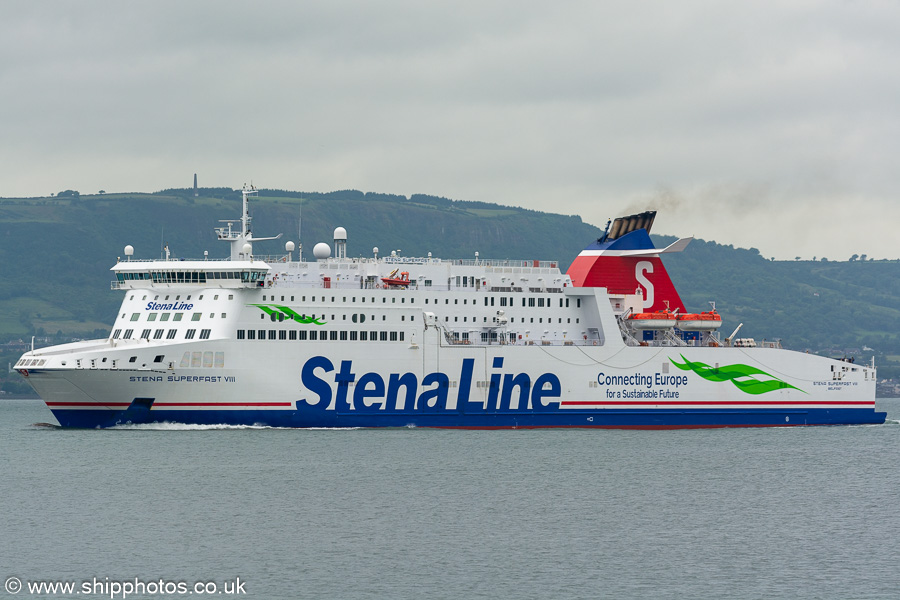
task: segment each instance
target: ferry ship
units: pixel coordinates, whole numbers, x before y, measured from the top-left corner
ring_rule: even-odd
[[[62,427],[92,428],[158,422],[310,428],[381,427],[500,428],[570,427],[643,429],[884,423],[885,413],[875,411],[876,368],[782,349],[779,344],[720,336],[721,318],[716,310],[688,314],[660,259],[663,254],[684,250],[691,237],[656,250],[649,236],[656,212],[619,217],[562,272],[555,261],[460,259],[390,255],[352,258],[347,254],[347,231],[337,227],[332,245],[317,243],[313,262],[302,259],[302,248],[288,241],[283,256],[260,256],[253,253],[253,242],[278,238],[255,238],[251,232],[250,205],[258,190],[244,185],[241,217],[215,229],[218,239],[231,244],[227,259],[177,260],[136,260],[131,245],[113,268],[112,288],[125,294],[108,338],[30,350],[14,366],[39,393]]]

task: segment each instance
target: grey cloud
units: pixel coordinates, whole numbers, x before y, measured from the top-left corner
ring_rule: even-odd
[[[11,1],[4,4],[0,41],[0,85],[3,90],[0,196],[37,195],[68,188],[153,190],[185,183],[195,171],[205,185],[237,185],[250,178],[265,187],[324,190],[349,188],[407,194],[419,192],[577,214],[599,226],[619,211],[661,207],[655,230],[759,247],[767,255],[825,254],[823,248],[836,248],[837,254],[895,255],[887,226],[900,216],[894,201],[900,81],[891,73],[898,57],[900,7],[887,3],[843,3],[574,2],[530,5],[519,2],[270,2],[251,4],[164,1],[151,4]],[[859,207],[883,212],[879,236]],[[835,235],[831,224],[838,213],[846,233]],[[798,234],[797,221],[816,224]]]

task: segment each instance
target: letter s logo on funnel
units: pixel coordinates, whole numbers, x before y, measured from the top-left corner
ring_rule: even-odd
[[[644,297],[643,308],[648,309],[652,307],[654,303],[654,288],[653,284],[645,275],[645,273],[653,273],[653,263],[649,261],[640,261],[636,263],[635,273],[635,277],[637,281],[644,290]]]

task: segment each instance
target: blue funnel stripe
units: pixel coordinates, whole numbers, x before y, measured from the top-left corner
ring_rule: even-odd
[[[585,250],[639,250],[656,249],[646,230],[642,228],[631,232],[614,240],[601,243],[596,241],[589,245]]]

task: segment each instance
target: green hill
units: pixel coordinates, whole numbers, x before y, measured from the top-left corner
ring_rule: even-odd
[[[158,192],[81,196],[75,193],[48,198],[0,199],[0,259],[5,267],[0,283],[0,344],[14,342],[0,350],[0,360],[15,361],[22,349],[18,341],[38,336],[43,344],[75,337],[106,335],[122,297],[110,289],[110,268],[129,243],[139,258],[158,258],[165,243],[176,257],[227,256],[228,246],[216,240],[212,227],[240,215],[240,193],[226,188],[205,188],[196,199],[190,189],[175,189]],[[724,318],[723,336],[743,321],[741,336],[782,340],[786,347],[837,356],[859,348],[858,361],[875,355],[883,376],[900,376],[900,265],[897,261],[827,262],[765,260],[755,251],[696,240],[682,253],[663,258],[689,310],[704,310],[713,299]],[[263,189],[252,208],[254,234],[262,236],[284,233],[282,240],[257,244],[257,253],[281,254],[285,240],[296,240],[301,215],[306,258],[317,241],[331,242],[334,226],[348,229],[348,256],[370,256],[375,245],[383,255],[394,249],[407,256],[473,257],[476,250],[481,257],[558,260],[562,269],[602,230],[575,217],[485,203],[458,201],[423,195],[408,197],[348,191],[314,194]],[[4,371],[2,385],[16,387]],[[673,238],[657,238],[658,247]],[[875,350],[862,352],[864,344]]]

